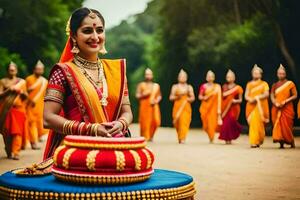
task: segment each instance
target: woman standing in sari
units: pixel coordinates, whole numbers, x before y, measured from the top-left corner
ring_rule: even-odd
[[[246,107],[246,117],[249,127],[249,138],[250,144],[252,148],[260,147],[263,143],[265,135],[265,124],[269,122],[269,109],[268,105],[269,89],[268,83],[262,80],[261,81],[263,70],[255,64],[252,70],[252,76],[253,80],[247,83],[245,94],[245,98],[247,102]]]
[[[278,82],[274,83],[271,90],[271,100],[273,105],[272,108],[271,113],[273,125],[273,143],[280,143],[280,148],[284,148],[284,144],[288,144],[291,145],[291,148],[295,148],[293,133],[293,122],[295,113],[294,110],[293,102],[297,97],[297,90],[295,84],[291,81],[286,79],[286,70],[281,64],[277,71]]]
[[[98,53],[102,54],[106,52],[104,47],[105,39],[105,24],[104,19],[98,11],[86,8],[79,8],[72,13],[66,30],[69,36],[67,43],[59,63],[54,66],[50,74],[48,87],[45,95],[44,116],[44,126],[51,129],[48,139],[44,155],[45,159],[51,157],[54,151],[60,144],[65,135],[85,135],[105,137],[122,137],[128,133],[127,129],[132,120],[132,114],[128,94],[126,79],[125,59],[113,60],[102,59],[98,58]]]
[[[229,70],[226,75],[226,77],[227,83],[222,86],[222,97],[223,95],[222,104],[222,118],[223,122],[220,131],[219,139],[224,140],[225,140],[226,144],[231,144],[231,140],[237,139],[239,137],[241,130],[242,132],[242,127],[238,122],[238,120],[240,112],[240,105],[242,101],[243,90],[241,86],[235,84],[235,75],[233,71]]]
[[[26,101],[27,95],[26,88],[26,84],[25,80],[18,77],[17,76],[18,71],[16,63],[11,62],[8,67],[8,77],[0,80],[0,133],[3,135],[7,157],[15,160],[19,160],[19,155],[22,145],[25,146],[25,140],[27,132],[26,109]]]
[[[201,102],[200,109],[199,107],[200,116],[201,118],[204,131],[207,133],[211,144],[212,143],[213,143],[215,133],[217,129],[218,125],[222,125],[221,110],[221,103],[222,99],[221,88],[219,84],[215,83],[214,84],[215,78],[215,73],[210,70],[209,70],[206,75],[206,79],[207,83],[205,83],[200,86],[198,98]]]
[[[192,114],[191,104],[195,99],[193,88],[192,86],[187,83],[188,76],[186,72],[183,70],[181,70],[178,76],[178,83],[173,85],[171,91],[171,93],[169,99],[174,102],[172,115],[173,119],[173,124],[176,129],[178,137],[178,142],[181,144],[185,143],[186,137],[190,126]]]
[[[156,130],[160,125],[161,121],[161,117],[159,103],[161,100],[161,93],[159,84],[153,82],[153,73],[151,69],[147,68],[145,71],[145,81],[142,82],[138,84],[136,93],[136,97],[139,101],[139,120],[141,137],[142,135],[148,141],[152,141]]]

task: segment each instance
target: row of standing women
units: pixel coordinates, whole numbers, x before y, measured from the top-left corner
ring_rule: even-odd
[[[293,105],[293,101],[297,98],[297,92],[295,84],[286,78],[286,70],[281,64],[277,71],[278,81],[272,85],[271,91],[269,91],[268,83],[262,80],[263,70],[255,64],[252,70],[252,80],[247,83],[244,96],[247,102],[245,111],[246,117],[249,127],[249,140],[251,148],[256,148],[263,144],[265,135],[265,125],[271,121],[273,125],[272,133],[273,141],[280,144],[281,149],[287,144],[294,148],[295,146],[293,134],[293,122],[295,114]],[[242,126],[238,122],[244,92],[242,87],[235,83],[235,75],[233,71],[229,70],[226,75],[226,83],[221,86],[215,82],[215,75],[212,71],[208,71],[206,77],[206,82],[200,86],[198,98],[201,102],[199,110],[204,131],[208,134],[210,143],[213,143],[216,131],[220,133],[219,139],[224,140],[227,144],[231,144],[231,141],[238,138],[242,130]],[[150,69],[146,69],[145,74],[145,81],[141,82],[137,87],[136,96],[140,103],[139,116],[139,121],[141,129],[141,135],[148,140],[152,140],[156,129],[160,126],[160,118],[159,103],[161,100],[161,95],[159,85],[152,82],[153,78],[153,74]],[[191,103],[195,101],[193,87],[187,83],[188,75],[184,70],[180,70],[178,77],[178,83],[172,86],[169,100],[173,102],[173,110],[172,114],[173,120],[173,124],[176,129],[179,143],[184,143],[189,130],[192,114]],[[270,121],[269,104],[268,106],[269,96],[272,102],[271,117]]]

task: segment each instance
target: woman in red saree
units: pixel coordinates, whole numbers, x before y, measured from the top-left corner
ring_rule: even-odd
[[[98,58],[98,53],[102,54],[106,52],[104,47],[105,39],[105,33],[104,28],[105,24],[103,16],[96,10],[85,8],[79,8],[73,12],[66,29],[69,36],[67,43],[59,63],[54,66],[50,74],[48,87],[45,95],[44,118],[44,126],[51,129],[48,139],[44,155],[44,159],[51,157],[54,151],[61,143],[65,135],[69,134],[99,136],[104,137],[122,137],[128,135],[127,129],[132,120],[132,114],[128,94],[126,78],[125,59],[111,60]]]
[[[224,140],[227,144],[231,144],[231,140],[237,139],[239,137],[241,130],[242,132],[242,127],[237,121],[239,117],[240,111],[240,105],[242,101],[243,90],[241,86],[235,84],[235,73],[230,70],[226,73],[226,77],[227,83],[222,86],[222,120],[223,122],[221,126],[220,131],[219,139]]]
[[[289,144],[293,148],[295,148],[293,133],[293,122],[295,114],[293,102],[297,97],[297,90],[295,84],[291,81],[286,79],[286,72],[284,67],[281,64],[278,70],[277,69],[278,82],[274,83],[271,90],[271,95],[272,107],[271,114],[273,125],[273,143],[280,143],[280,148],[284,148],[284,144]]]

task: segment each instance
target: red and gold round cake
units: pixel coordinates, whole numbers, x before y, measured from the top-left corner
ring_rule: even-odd
[[[152,166],[154,159],[154,154],[146,147],[146,143],[144,137],[134,138],[108,138],[85,136],[70,136],[65,137],[63,145],[57,148],[53,156],[54,164],[52,170],[53,175],[60,180],[83,184],[124,184],[144,181],[150,177],[153,172]]]

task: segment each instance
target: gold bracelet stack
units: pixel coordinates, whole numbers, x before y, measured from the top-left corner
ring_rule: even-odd
[[[124,132],[128,129],[129,125],[129,123],[128,123],[126,118],[124,117],[120,117],[118,120],[123,126],[122,132]]]
[[[62,133],[65,135],[91,135],[98,136],[98,128],[100,125],[101,124],[95,123],[91,124],[91,123],[82,122],[71,120],[66,120],[63,125]]]
[[[65,135],[72,135],[72,132],[74,131],[72,131],[74,123],[76,122],[74,121],[68,120],[64,122],[63,127],[62,133]]]

